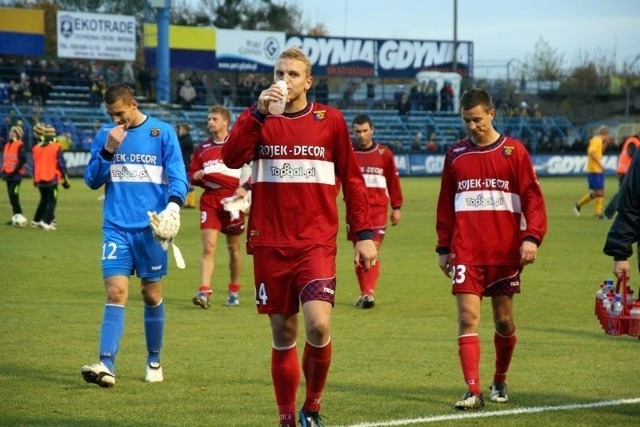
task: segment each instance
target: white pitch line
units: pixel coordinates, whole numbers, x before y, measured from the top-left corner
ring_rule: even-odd
[[[482,411],[474,412],[464,412],[459,414],[443,415],[421,418],[394,420],[369,423],[363,423],[351,425],[346,427],[376,427],[399,426],[422,423],[426,423],[477,418],[484,418],[488,417],[537,413],[551,411],[555,411],[592,408],[640,403],[640,397],[636,398],[622,399],[580,404],[568,404],[556,406],[546,406],[487,412]]]

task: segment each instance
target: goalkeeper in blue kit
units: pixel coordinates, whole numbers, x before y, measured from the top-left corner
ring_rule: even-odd
[[[106,301],[99,340],[99,362],[81,367],[81,373],[85,381],[109,388],[115,384],[115,360],[123,331],[130,276],[135,273],[140,279],[142,296],[144,303],[144,326],[148,353],[145,380],[149,382],[162,382],[164,377],[160,362],[165,318],[165,307],[163,302],[162,279],[167,273],[167,249],[178,232],[180,225],[180,210],[187,192],[187,177],[176,133],[170,124],[146,115],[139,109],[131,88],[123,83],[114,83],[107,87],[104,96],[106,110],[113,122],[102,127],[96,135],[91,148],[91,158],[84,175],[85,183],[93,190],[105,186],[102,256],[101,264],[106,294]]]

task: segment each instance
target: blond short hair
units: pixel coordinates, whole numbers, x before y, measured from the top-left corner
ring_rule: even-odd
[[[298,47],[291,47],[286,49],[278,55],[278,60],[283,59],[299,60],[304,63],[308,77],[312,75],[312,65],[310,60],[306,53],[302,49]]]

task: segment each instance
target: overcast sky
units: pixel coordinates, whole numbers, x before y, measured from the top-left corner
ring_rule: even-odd
[[[630,63],[640,55],[640,0],[458,0],[458,40],[474,41],[476,75],[484,73],[483,68],[505,68],[508,61],[515,58],[524,61],[527,55],[533,52],[537,41],[542,37],[553,48],[564,55],[568,65],[576,63],[579,57],[586,55],[591,58],[605,57],[617,60],[618,64]],[[418,39],[431,40],[453,40],[454,0],[288,0],[298,5],[303,14],[303,21],[312,26],[322,22],[333,36]],[[640,60],[633,66],[636,71],[640,70]]]

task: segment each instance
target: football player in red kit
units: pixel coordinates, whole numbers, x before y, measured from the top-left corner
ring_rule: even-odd
[[[212,291],[211,280],[215,266],[215,256],[219,235],[226,234],[226,243],[229,254],[229,275],[228,293],[226,305],[232,307],[239,305],[240,280],[242,264],[242,256],[240,252],[240,239],[244,229],[244,211],[227,211],[224,206],[224,201],[229,198],[248,198],[249,183],[241,181],[242,170],[227,168],[221,158],[222,147],[226,140],[231,119],[231,112],[222,105],[214,105],[209,108],[207,123],[212,136],[197,147],[192,157],[188,172],[191,184],[201,186],[204,190],[200,200],[200,226],[203,250],[200,265],[200,286],[198,292],[192,299],[193,304],[205,309],[209,308]]]
[[[370,204],[369,208],[373,232],[373,239],[377,249],[379,251],[385,237],[388,217],[393,227],[400,222],[403,199],[398,172],[396,166],[394,156],[390,149],[373,141],[374,127],[370,117],[365,114],[359,114],[353,120],[352,125],[355,142],[355,156],[366,184]],[[378,262],[368,270],[364,270],[359,264],[354,267],[360,290],[360,296],[354,306],[365,309],[370,309],[375,305],[374,294],[380,274],[380,259]],[[357,237],[353,232],[348,232],[348,239],[357,243]],[[391,212],[389,215],[389,205],[391,205]]]
[[[508,398],[505,380],[516,342],[516,330],[513,315],[513,295],[520,292],[520,275],[524,266],[535,262],[538,247],[546,234],[547,222],[543,195],[528,152],[520,141],[500,134],[492,127],[495,111],[490,94],[483,89],[471,89],[463,95],[460,102],[462,119],[469,132],[469,137],[451,146],[446,153],[437,208],[437,248],[440,269],[452,280],[452,292],[456,298],[458,310],[458,352],[464,378],[469,390],[454,405],[460,410],[479,409],[485,405],[480,385],[479,363],[480,359],[480,340],[478,335],[481,301],[484,296],[491,297],[495,330],[494,339],[496,356],[493,382],[490,388],[490,400],[496,402],[506,402]]]
[[[347,223],[358,237],[354,252],[354,263],[361,263],[366,270],[376,263],[377,257],[369,217],[369,202],[364,181],[354,157],[348,128],[340,111],[329,106],[308,101],[307,93],[313,82],[310,60],[300,48],[292,47],[282,52],[274,65],[274,80],[287,82],[286,92],[276,84],[260,92],[257,104],[240,114],[222,150],[222,157],[228,167],[237,168],[252,160],[252,203],[247,232],[247,251],[253,254],[257,312],[269,315],[273,340],[271,372],[281,426],[295,426],[296,397],[301,370],[296,345],[299,327],[298,314],[301,304],[306,338],[301,368],[306,381],[306,398],[299,412],[298,420],[302,426],[323,426],[320,415],[321,399],[332,356],[330,321],[336,286],[336,241],[339,225],[336,195],[336,178],[341,182],[346,203],[351,213]],[[286,98],[284,114],[269,114],[269,105]]]

